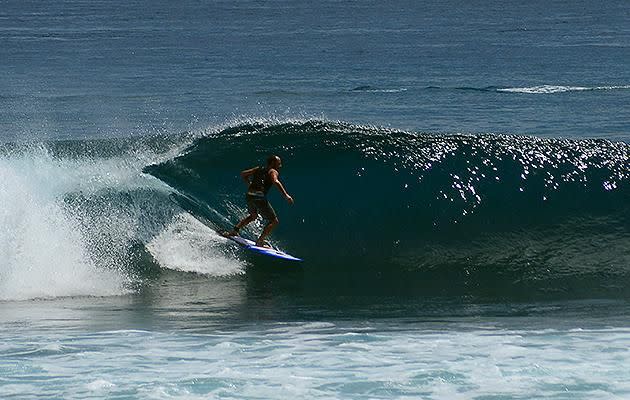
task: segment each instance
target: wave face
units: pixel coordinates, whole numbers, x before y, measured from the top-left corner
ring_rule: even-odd
[[[67,296],[104,296],[125,294],[149,285],[166,270],[193,272],[206,277],[228,277],[247,273],[245,282],[257,291],[275,285],[319,296],[330,294],[368,295],[473,296],[493,299],[554,297],[572,298],[626,296],[630,281],[630,247],[629,144],[599,140],[573,141],[497,135],[431,135],[321,121],[244,123],[200,137],[132,139],[92,141],[78,140],[35,145],[3,145],[0,149],[0,198],[2,202],[0,241],[0,301]],[[240,170],[263,162],[271,152],[283,156],[282,179],[297,203],[289,207],[274,188],[269,196],[282,221],[272,238],[276,245],[305,259],[304,268],[291,268],[248,256],[216,234],[213,228],[228,228],[245,215],[244,186],[238,175]],[[260,220],[243,233],[253,238],[262,227]]]
[[[238,171],[264,162],[268,154],[277,153],[283,158],[282,180],[297,202],[290,208],[275,191],[269,196],[282,222],[272,237],[279,246],[307,260],[304,267],[307,288],[318,292],[405,293],[432,295],[475,295],[494,298],[543,296],[566,297],[627,296],[630,279],[630,197],[629,144],[598,140],[579,141],[503,135],[429,135],[338,123],[311,121],[284,123],[245,123],[196,140],[185,152],[170,160],[146,167],[144,171],[158,178],[183,195],[178,203],[190,213],[226,228],[245,215],[244,190]],[[254,236],[261,227],[259,223],[244,234]]]

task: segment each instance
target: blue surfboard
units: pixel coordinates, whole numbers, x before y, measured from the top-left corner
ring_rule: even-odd
[[[279,250],[271,248],[265,247],[256,246],[255,242],[251,240],[238,236],[224,236],[227,238],[237,243],[242,246],[248,250],[258,254],[291,261],[303,261],[302,259],[298,258]]]

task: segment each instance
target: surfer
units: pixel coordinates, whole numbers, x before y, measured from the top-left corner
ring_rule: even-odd
[[[260,236],[256,242],[256,246],[266,247],[270,247],[265,241],[265,239],[279,223],[277,215],[268,200],[266,196],[272,185],[275,185],[285,198],[289,204],[293,204],[294,200],[288,193],[278,178],[279,176],[279,170],[282,166],[282,162],[280,156],[273,155],[268,158],[266,167],[261,166],[248,169],[241,172],[241,177],[249,187],[246,195],[246,199],[249,215],[236,224],[232,231],[226,232],[226,236],[237,236],[242,228],[258,218],[259,213],[267,222]]]

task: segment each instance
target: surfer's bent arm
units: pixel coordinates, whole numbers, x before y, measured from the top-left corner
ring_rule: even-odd
[[[270,170],[270,174],[273,183],[283,195],[287,201],[291,204],[293,203],[293,199],[288,193],[278,178],[278,172],[274,170]]]
[[[243,170],[240,174],[242,178],[248,186],[250,183],[250,178],[258,168],[259,167],[256,167],[245,170]]]

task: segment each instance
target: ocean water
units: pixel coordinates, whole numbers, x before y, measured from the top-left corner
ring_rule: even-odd
[[[630,399],[630,68],[630,8],[626,1],[520,2],[202,2],[126,1],[0,2],[0,399],[198,399],[217,398],[278,399]],[[252,256],[214,232],[229,227],[246,213],[239,171],[263,162],[270,152],[283,156],[282,180],[297,202],[289,207],[276,191],[269,196],[281,220],[271,243],[306,260],[299,265]],[[259,220],[242,233],[254,238],[263,226]]]

